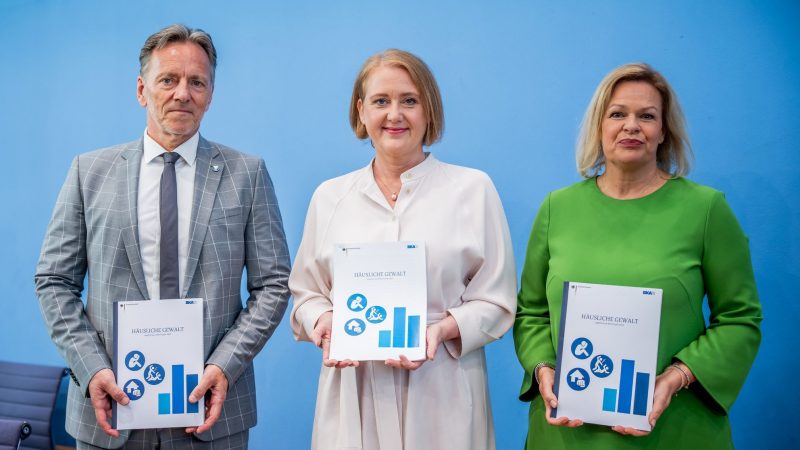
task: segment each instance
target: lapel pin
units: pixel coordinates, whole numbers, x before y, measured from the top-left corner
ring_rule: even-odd
[[[212,165],[211,167],[214,172],[218,172],[220,170],[220,166],[215,164],[216,165]]]

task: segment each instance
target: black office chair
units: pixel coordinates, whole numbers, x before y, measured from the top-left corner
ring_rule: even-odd
[[[54,448],[51,432],[51,421],[57,393],[62,379],[66,374],[66,369],[62,367],[6,362],[0,361],[0,419],[6,419],[24,421],[28,429],[28,435],[19,448],[23,450],[31,449],[50,450]]]
[[[0,419],[0,450],[16,450],[20,448],[21,441],[31,435],[31,427],[27,422],[17,419]]]

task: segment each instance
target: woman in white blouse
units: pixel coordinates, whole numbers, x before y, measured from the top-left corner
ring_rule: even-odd
[[[402,50],[388,50],[368,58],[355,81],[350,110],[350,123],[357,137],[371,140],[376,155],[365,168],[325,182],[313,193],[301,242],[289,282],[295,300],[290,322],[296,338],[312,342],[323,350],[323,366],[320,374],[312,443],[313,449],[494,449],[495,443],[483,346],[501,337],[513,324],[516,305],[516,273],[507,223],[498,194],[488,176],[481,171],[442,163],[422,150],[440,139],[443,127],[443,111],[438,87],[428,67],[417,57]],[[426,350],[427,360],[337,361],[328,358],[332,312],[332,261],[335,243],[405,241],[425,241],[426,249],[428,320]]]

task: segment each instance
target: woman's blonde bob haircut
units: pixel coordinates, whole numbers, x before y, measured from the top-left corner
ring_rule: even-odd
[[[602,123],[609,102],[617,85],[627,81],[641,81],[652,85],[660,94],[662,101],[662,125],[665,135],[664,140],[657,148],[656,156],[658,168],[675,177],[686,176],[690,170],[693,156],[683,114],[676,95],[664,77],[645,63],[625,64],[615,69],[605,77],[597,88],[585,113],[577,143],[576,160],[578,172],[585,178],[595,177],[604,169],[605,161],[602,146]]]
[[[365,139],[369,137],[365,126],[360,119],[357,105],[359,100],[364,101],[366,82],[372,71],[378,67],[385,66],[402,68],[408,73],[413,83],[419,92],[426,120],[426,130],[423,139],[423,146],[429,146],[441,139],[444,127],[443,107],[439,88],[432,73],[426,64],[416,56],[406,51],[395,49],[387,49],[368,58],[362,67],[355,81],[350,106],[350,124],[356,136],[360,139]]]

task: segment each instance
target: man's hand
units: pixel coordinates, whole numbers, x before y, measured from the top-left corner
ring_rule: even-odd
[[[213,364],[209,364],[205,368],[203,375],[198,384],[189,396],[189,402],[195,403],[204,398],[205,398],[205,419],[204,423],[197,427],[190,427],[185,430],[188,433],[202,433],[209,430],[219,418],[221,415],[222,407],[227,395],[228,385],[227,377],[219,367]]]
[[[88,389],[92,406],[94,409],[97,422],[103,431],[108,435],[115,438],[119,437],[119,432],[111,427],[109,421],[112,416],[112,399],[118,403],[126,406],[130,400],[116,383],[115,376],[111,369],[105,368],[97,372],[90,381]]]

